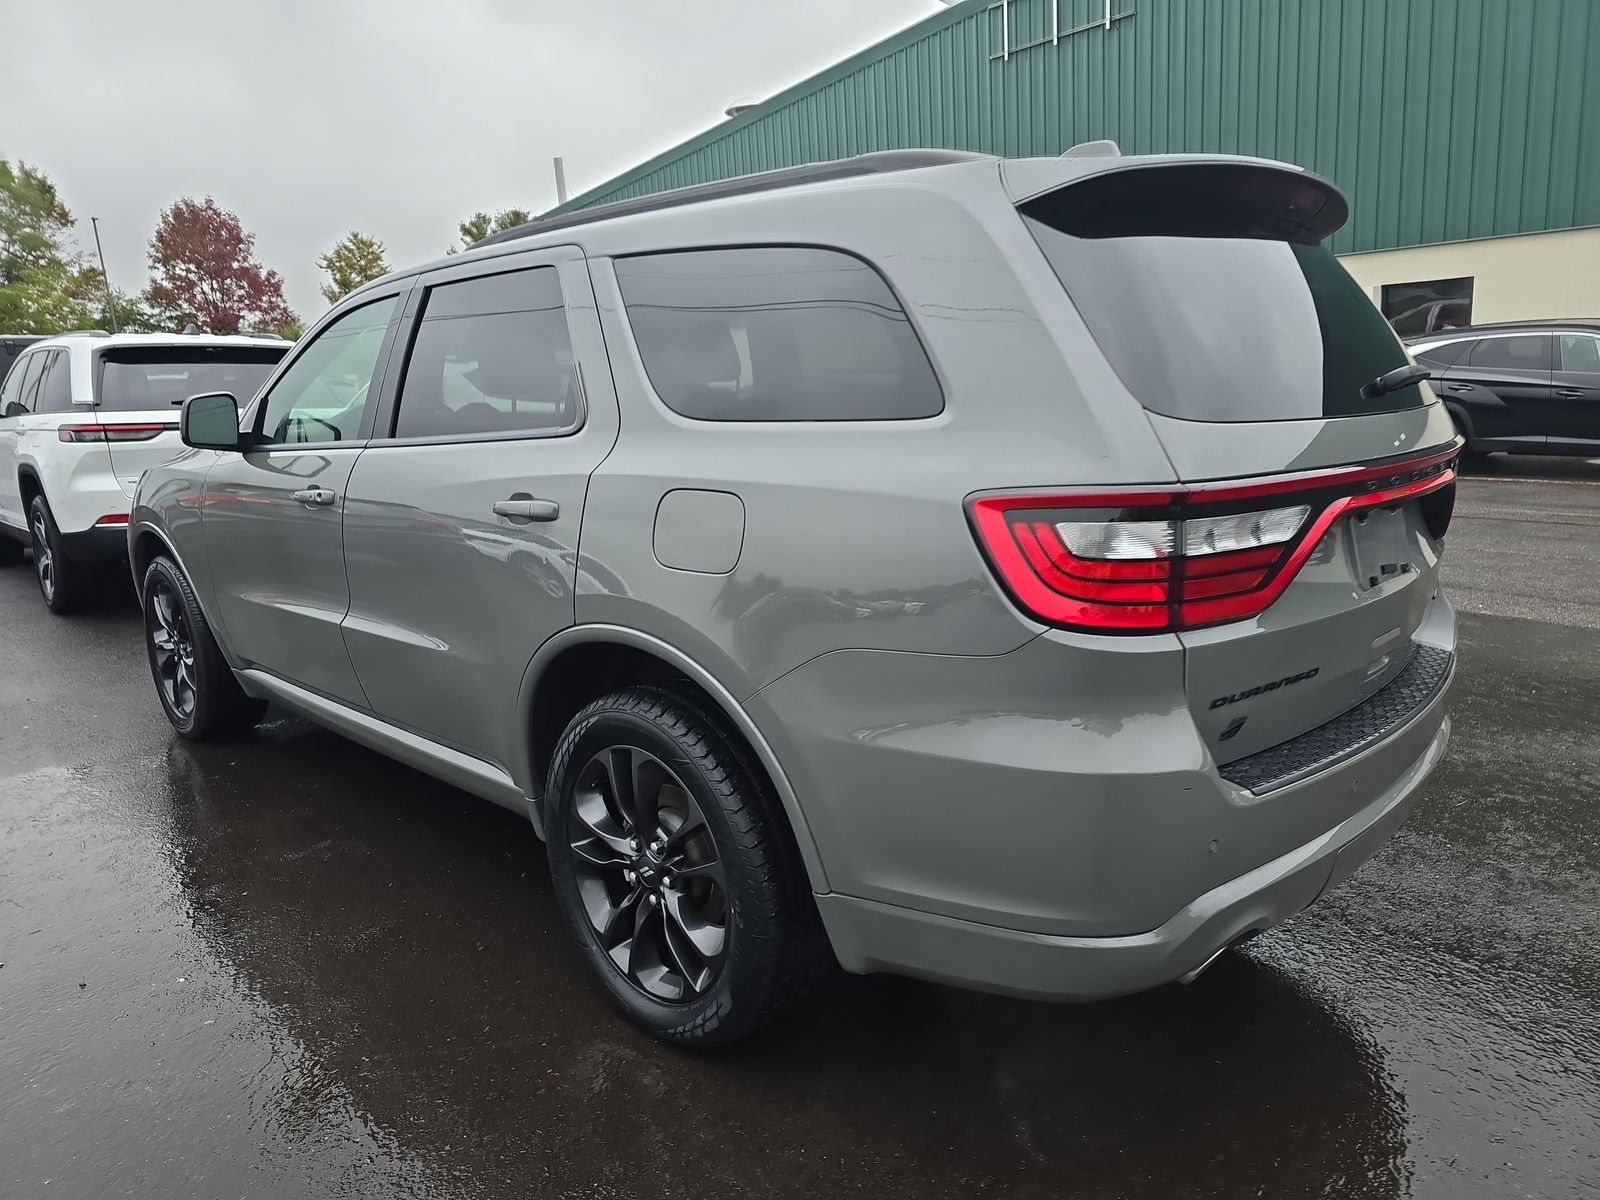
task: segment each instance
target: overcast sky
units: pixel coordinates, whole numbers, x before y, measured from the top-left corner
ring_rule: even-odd
[[[51,176],[78,220],[80,247],[93,251],[88,217],[98,216],[113,284],[141,291],[148,277],[146,250],[159,211],[177,197],[212,195],[257,235],[257,257],[284,275],[289,304],[307,319],[325,310],[315,259],[353,227],[383,240],[394,267],[435,257],[456,241],[456,224],[474,210],[520,206],[536,213],[555,203],[551,158],[563,154],[574,195],[721,120],[728,102],[747,95],[769,95],[940,9],[936,0],[442,0],[153,0],[147,3],[2,0],[0,14],[6,49],[0,69],[0,157],[31,162]]]

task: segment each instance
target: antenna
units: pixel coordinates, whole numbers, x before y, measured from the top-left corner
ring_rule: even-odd
[[[111,287],[98,228],[98,217],[91,216],[91,221],[98,254],[102,268],[102,276],[106,291],[108,310],[113,328],[113,332],[120,333],[115,307],[114,296]]]

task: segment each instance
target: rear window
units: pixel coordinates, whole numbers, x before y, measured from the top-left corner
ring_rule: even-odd
[[[1348,416],[1421,407],[1428,395],[1416,384],[1386,394],[1362,397],[1366,384],[1409,361],[1394,332],[1363,291],[1321,242],[1342,223],[1346,210],[1337,192],[1319,180],[1280,169],[1198,164],[1114,172],[1062,188],[1020,207],[1027,225],[1115,371],[1146,409],[1169,416],[1207,422],[1268,421]]]
[[[736,421],[838,421],[929,417],[943,410],[942,393],[927,356],[903,309],[882,277],[866,262],[839,251],[802,247],[751,247],[668,253],[617,259],[614,269],[651,387],[671,409],[691,418]]]
[[[101,409],[111,411],[159,410],[178,405],[190,396],[210,392],[230,392],[244,409],[291,346],[286,341],[282,347],[117,347],[100,352],[95,400]]]

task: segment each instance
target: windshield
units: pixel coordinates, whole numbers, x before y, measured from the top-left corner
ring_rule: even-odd
[[[1122,187],[1114,223],[1089,218],[1081,195],[1070,205],[1034,201],[1022,210],[1030,230],[1100,346],[1125,384],[1147,409],[1169,416],[1208,422],[1263,421],[1347,416],[1421,407],[1430,397],[1418,383],[1379,395],[1362,395],[1366,384],[1408,362],[1404,349],[1371,300],[1310,229],[1287,240],[1260,218],[1262,189],[1258,186],[1234,223],[1228,220],[1229,191],[1221,184],[1212,196],[1160,188],[1153,182],[1137,197]],[[1204,222],[1171,208],[1203,210]],[[1061,193],[1082,192],[1089,184],[1060,188]],[[1284,186],[1305,188],[1290,177]]]
[[[157,410],[179,405],[190,396],[210,392],[229,392],[235,396],[243,410],[290,347],[286,341],[282,348],[262,346],[112,348],[102,352],[95,398],[101,410],[116,411]]]

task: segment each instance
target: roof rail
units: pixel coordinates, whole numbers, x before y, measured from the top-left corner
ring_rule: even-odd
[[[109,332],[98,329],[81,329],[67,331],[53,336],[62,337],[75,336],[108,338],[112,336]]]
[[[780,169],[680,188],[537,219],[473,243],[472,249],[609,219],[685,206],[706,201],[751,194],[840,179],[993,158],[989,155],[962,151],[931,149],[909,149],[886,151]]]

